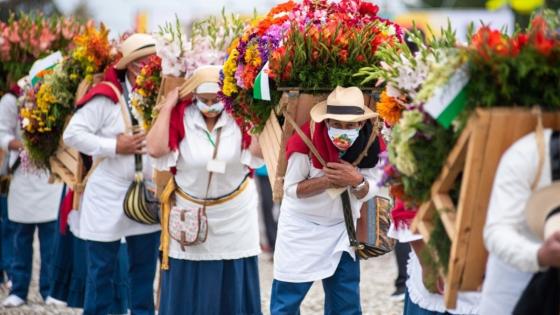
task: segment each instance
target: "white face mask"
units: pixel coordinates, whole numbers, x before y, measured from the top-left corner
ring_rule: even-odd
[[[328,134],[333,144],[341,151],[345,151],[349,149],[357,139],[359,135],[360,129],[340,129],[336,128],[328,127]]]
[[[224,105],[222,102],[218,102],[211,105],[207,105],[203,102],[197,99],[196,104],[199,110],[204,114],[212,114],[221,113],[224,109]]]

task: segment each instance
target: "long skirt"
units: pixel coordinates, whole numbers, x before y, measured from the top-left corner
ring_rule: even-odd
[[[56,233],[55,239],[51,285],[51,296],[56,299],[67,303],[69,307],[83,308],[85,299],[85,290],[87,275],[86,246],[85,241],[76,237],[68,230],[64,235],[60,233]],[[118,266],[115,271],[114,280],[114,288],[115,296],[111,310],[111,314],[126,314],[129,308],[128,285],[128,257],[126,244],[122,243],[119,251]]]
[[[258,267],[258,260],[257,256],[232,260],[194,261],[169,258],[169,270],[162,272],[162,286],[159,315],[189,315],[194,314],[217,315],[225,314],[230,315],[254,315],[262,314],[261,307]]]

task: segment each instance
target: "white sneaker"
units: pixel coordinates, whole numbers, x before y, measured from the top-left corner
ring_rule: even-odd
[[[45,303],[46,305],[55,306],[65,307],[67,304],[66,302],[59,300],[55,299],[50,296],[45,300]]]
[[[2,303],[2,306],[8,308],[18,307],[26,303],[25,302],[25,301],[19,297],[15,295],[11,294],[13,295],[9,295]]]

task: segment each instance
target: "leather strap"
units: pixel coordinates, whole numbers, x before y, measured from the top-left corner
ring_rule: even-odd
[[[537,124],[535,134],[537,145],[539,157],[536,176],[531,186],[531,190],[535,190],[539,183],[542,175],[542,171],[544,166],[545,152],[545,144],[544,129],[542,119],[542,112],[540,107],[535,107],[532,111],[537,117]]]
[[[122,116],[125,126],[125,132],[129,132],[136,133],[141,130],[137,120],[133,118],[129,110],[123,95],[112,82],[104,81],[100,83],[107,85],[115,92],[118,97],[120,107]],[[135,154],[135,166],[136,178],[139,180],[143,178],[143,163],[141,154]]]
[[[21,158],[19,155],[16,160],[12,166],[8,168],[7,174],[8,176],[12,176],[14,174],[21,164]],[[9,157],[9,154],[7,154],[7,157]]]
[[[323,167],[326,167],[327,162],[323,159],[311,140],[301,129],[292,117],[288,114],[284,112],[284,117],[287,122],[291,125],[301,138],[302,140],[310,150],[312,154],[316,157]],[[355,166],[359,165],[363,159],[367,156],[369,150],[375,141],[378,134],[378,130],[376,125],[372,120],[373,128],[373,132],[371,133],[365,148],[360,154],[356,160],[352,164]],[[311,135],[313,135],[314,125],[311,121],[310,131],[311,129]]]
[[[202,211],[203,215],[207,214],[206,213],[206,208],[208,204],[208,196],[210,187],[214,172],[210,171],[208,176],[208,180]],[[212,158],[214,160],[216,159],[220,142],[222,130],[222,128],[219,128],[217,132],[217,137]]]
[[[315,156],[324,168],[327,164],[309,138],[301,129],[290,115],[286,113],[284,113],[285,120],[289,122],[290,123],[301,138],[302,140],[308,147],[314,156]]]

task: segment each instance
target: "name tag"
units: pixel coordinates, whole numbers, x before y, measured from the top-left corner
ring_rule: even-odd
[[[225,174],[226,168],[226,163],[225,161],[215,160],[210,160],[207,165],[207,171],[221,174]]]

